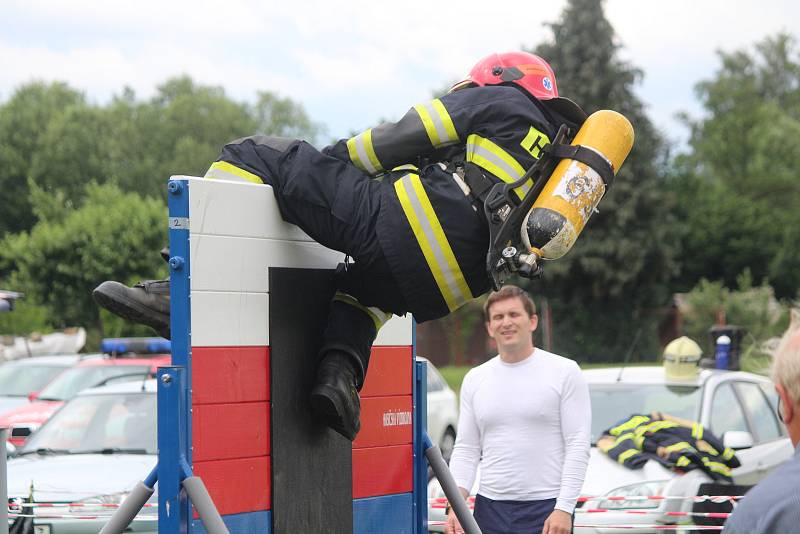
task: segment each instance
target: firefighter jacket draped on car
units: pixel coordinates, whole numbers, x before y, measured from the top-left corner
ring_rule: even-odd
[[[673,421],[668,415],[657,417],[650,415],[634,414],[629,418],[606,430],[598,441],[597,447],[623,466],[633,469],[640,469],[648,460],[653,459],[668,468],[682,472],[700,468],[715,480],[731,481],[731,468],[739,467],[740,463],[733,450],[723,445],[720,439],[696,422],[684,423]]]

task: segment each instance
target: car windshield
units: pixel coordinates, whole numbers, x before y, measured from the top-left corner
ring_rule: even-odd
[[[41,427],[26,443],[18,454],[30,454],[67,453],[71,454],[128,452],[155,454],[157,446],[156,396],[152,393],[139,392],[77,396],[70,401]]]
[[[647,414],[656,411],[692,420],[698,416],[700,393],[699,386],[669,386],[661,384],[589,384],[592,410],[592,433],[591,440],[593,445],[604,431],[634,414]]]
[[[39,391],[61,372],[66,368],[63,366],[51,365],[36,365],[32,364],[24,365],[16,365],[12,363],[0,366],[0,395],[9,396],[17,396],[24,397],[33,392]]]
[[[63,373],[41,390],[38,398],[42,400],[50,400],[61,401],[68,400],[84,389],[104,384],[114,377],[145,378],[149,372],[149,366],[138,366],[126,365],[124,366],[97,366],[75,367]]]

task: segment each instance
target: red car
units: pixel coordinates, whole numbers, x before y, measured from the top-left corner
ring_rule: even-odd
[[[39,392],[38,397],[29,404],[14,409],[5,413],[0,416],[0,427],[10,428],[9,442],[17,446],[22,445],[31,433],[37,429],[68,400],[84,389],[105,384],[112,381],[118,381],[142,379],[155,376],[158,367],[170,365],[171,356],[167,354],[133,358],[114,358],[100,355],[88,356],[71,368],[62,373]]]

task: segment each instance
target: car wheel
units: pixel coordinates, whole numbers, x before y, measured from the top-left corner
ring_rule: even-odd
[[[450,459],[452,454],[455,442],[456,435],[454,430],[450,427],[448,427],[439,445],[443,456],[444,460],[449,464]]]

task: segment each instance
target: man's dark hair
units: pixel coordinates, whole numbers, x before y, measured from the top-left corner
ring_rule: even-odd
[[[486,322],[490,320],[489,313],[489,309],[494,303],[512,298],[519,298],[523,304],[524,308],[529,316],[536,315],[536,306],[531,296],[525,291],[518,286],[510,285],[504,285],[500,290],[491,292],[486,301],[483,308],[484,316]]]

